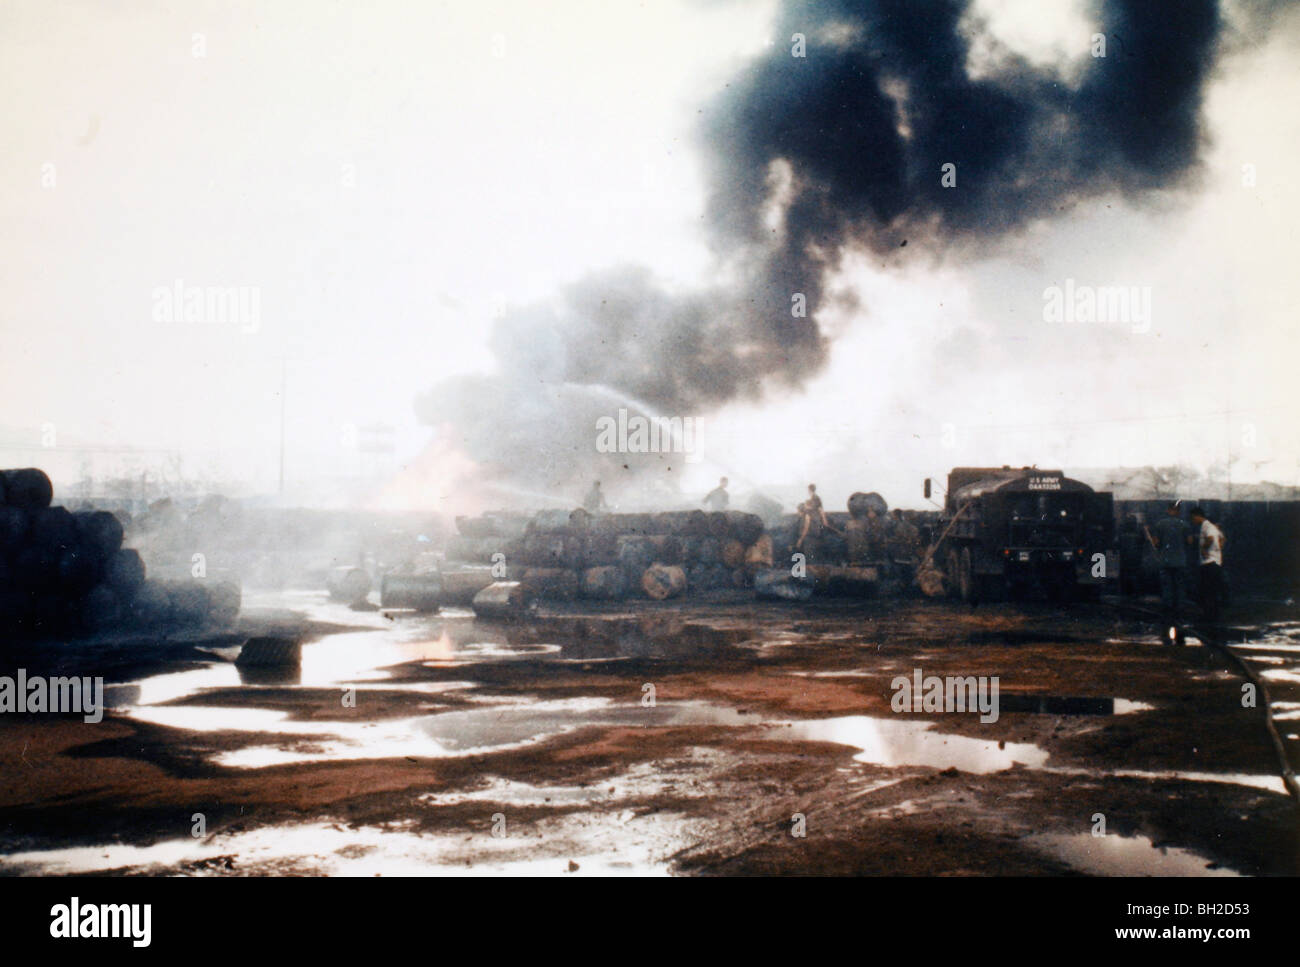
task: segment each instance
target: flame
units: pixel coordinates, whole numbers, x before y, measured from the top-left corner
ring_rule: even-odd
[[[457,444],[449,428],[439,428],[418,455],[398,471],[369,503],[370,510],[389,510],[435,511],[447,515],[476,515],[492,508],[484,478],[484,468],[467,455]]]

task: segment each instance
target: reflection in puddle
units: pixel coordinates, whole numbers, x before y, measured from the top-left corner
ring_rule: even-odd
[[[152,705],[178,699],[206,689],[229,687],[237,687],[240,683],[239,672],[233,664],[222,662],[191,670],[152,676],[138,682],[139,693],[135,701],[140,705]]]
[[[491,660],[532,657],[542,657],[559,653],[563,648],[557,644],[508,645],[492,642],[472,642],[450,649],[447,656],[424,662],[428,667],[443,667],[461,664],[473,664]]]
[[[300,685],[302,681],[301,667],[297,665],[236,665],[241,684],[256,686],[287,686]]]
[[[1026,695],[1002,692],[999,696],[1000,712],[1063,715],[1121,715],[1152,710],[1154,706],[1144,703],[1125,699],[1082,697]]]
[[[1300,684],[1300,672],[1292,669],[1267,669],[1260,672],[1260,677],[1266,679],[1271,682],[1275,681],[1296,684]]]
[[[417,718],[359,723],[288,721],[286,713],[263,710],[198,709],[193,707],[167,707],[135,710],[135,716],[164,725],[212,730],[239,729],[294,737],[274,744],[259,744],[214,755],[213,763],[234,768],[256,768],[332,760],[456,757],[516,749],[588,726],[621,726],[656,728],[700,725],[737,726],[761,723],[759,716],[705,703],[661,703],[655,707],[616,705],[605,699],[577,699],[516,706],[452,711]]]
[[[1158,772],[1135,770],[1115,770],[1099,774],[1122,777],[1167,781],[1223,783],[1250,787],[1275,792],[1286,795],[1287,791],[1280,775],[1258,774],[1215,773],[1174,771],[1170,772]]]
[[[562,656],[567,659],[653,658],[690,660],[714,657],[734,647],[751,636],[749,631],[719,629],[691,622],[673,614],[655,614],[632,618],[545,618],[519,624],[511,629],[511,642],[516,644],[560,642]]]
[[[1151,840],[1143,836],[1125,837],[1110,835],[1095,837],[1088,833],[1072,834],[1036,834],[1025,838],[1025,844],[1053,856],[1080,871],[1101,876],[1239,876],[1236,872],[1222,868],[1210,868],[1211,862],[1204,857],[1184,849],[1172,847],[1155,848]]]
[[[666,727],[698,725],[729,726],[756,724],[762,721],[759,716],[730,708],[699,703],[662,703],[654,707],[616,706],[606,700],[584,700],[546,703],[527,708],[483,709],[447,712],[422,720],[418,726],[421,732],[433,739],[444,752],[463,753],[521,744],[591,725],[609,726]]]
[[[1284,639],[1265,638],[1260,640],[1244,643],[1230,643],[1232,648],[1239,651],[1278,651],[1294,653],[1300,652],[1300,645]]]
[[[482,831],[468,843],[463,833],[453,837],[416,834],[405,829],[364,826],[352,828],[327,823],[269,827],[227,835],[215,834],[200,841],[189,837],[143,846],[113,844],[21,853],[0,858],[0,873],[59,875],[121,871],[159,875],[297,874],[334,876],[533,875],[666,875],[668,869],[657,857],[660,843],[634,840],[605,848],[590,833],[567,854],[540,857],[519,838],[491,836],[486,816]],[[559,821],[548,834],[561,849],[573,825]]]
[[[1121,715],[1153,710],[1156,706],[1128,699],[1104,697],[1039,696],[1002,692],[999,696],[999,711],[1009,713],[1020,713],[1066,715]],[[809,678],[879,678],[883,681],[891,676],[880,669],[851,669],[849,670],[813,672],[803,671],[788,672],[791,676]]]
[[[422,804],[431,807],[456,806],[466,802],[528,806],[563,806],[571,804],[590,804],[608,806],[622,800],[640,800],[663,793],[666,787],[670,787],[676,797],[704,797],[708,789],[685,789],[680,785],[684,774],[674,771],[666,771],[654,761],[634,764],[616,776],[582,785],[536,785],[528,782],[498,777],[493,777],[473,788],[441,793],[428,793],[418,798]],[[707,747],[697,747],[690,750],[686,758],[694,767],[693,771],[728,761],[726,757]],[[877,784],[882,786],[898,780],[887,780]]]
[[[1216,773],[1180,771],[1153,771],[1133,769],[1108,770],[1099,768],[1089,769],[1060,766],[1046,767],[1044,771],[1059,775],[1094,778],[1131,778],[1154,782],[1194,782],[1217,783],[1243,786],[1287,795],[1287,790],[1279,775],[1262,774]]]
[[[252,685],[299,685],[310,688],[387,679],[384,669],[407,663],[438,665],[478,663],[514,659],[562,658],[570,660],[704,656],[744,636],[738,632],[723,632],[669,618],[633,619],[550,619],[512,625],[496,625],[477,621],[471,616],[455,618],[420,617],[363,631],[339,633],[303,645],[301,668],[238,668],[224,660],[196,669],[153,676],[142,681],[138,703],[144,705],[164,703],[208,689]]]
[[[300,731],[307,735],[319,723],[301,722],[288,723],[288,713],[266,709],[186,706],[151,707],[131,709],[131,718],[166,727],[202,732],[237,731],[254,731],[277,732]]]
[[[616,798],[616,787],[606,784],[590,787],[538,786],[527,783],[496,778],[484,788],[463,792],[440,794],[430,793],[420,797],[420,803],[432,806],[454,805],[469,801],[535,806],[575,803],[588,803],[609,801]]]
[[[848,716],[837,718],[794,722],[778,736],[813,741],[831,742],[861,749],[854,761],[886,766],[925,766],[941,769],[953,768],[972,773],[990,773],[1010,768],[1017,763],[1030,767],[1043,766],[1049,754],[1035,745],[1024,743],[1002,743],[931,731],[934,722],[911,719],[888,719],[863,716]]]
[[[809,678],[866,678],[885,677],[880,670],[872,670],[856,669],[854,670],[809,672],[810,671],[793,671],[789,673],[791,676]]]

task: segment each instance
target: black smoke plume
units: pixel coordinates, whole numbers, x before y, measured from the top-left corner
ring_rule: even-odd
[[[1203,141],[1201,105],[1224,25],[1215,0],[1100,0],[1092,8],[1095,32],[1105,36],[1105,56],[1090,56],[1090,36],[1080,37],[1074,73],[1040,68],[998,47],[963,0],[802,0],[782,6],[773,49],[747,66],[705,110],[702,131],[710,189],[706,222],[720,271],[715,289],[685,293],[666,292],[645,270],[623,267],[596,272],[563,290],[556,304],[514,312],[499,322],[493,343],[501,368],[495,376],[448,381],[417,401],[424,421],[452,429],[469,454],[491,472],[550,491],[573,490],[585,476],[619,476],[670,462],[596,455],[594,421],[631,399],[669,416],[697,415],[728,401],[759,397],[774,384],[799,385],[823,366],[829,349],[816,315],[829,303],[828,283],[848,252],[918,251],[965,257],[973,246],[1100,195],[1133,197],[1181,185],[1194,174]],[[1249,13],[1267,20],[1282,4],[1256,1]],[[807,316],[791,314],[795,292],[806,298]],[[792,56],[793,35],[805,37],[805,57]],[[944,165],[951,165],[956,187],[943,186]]]

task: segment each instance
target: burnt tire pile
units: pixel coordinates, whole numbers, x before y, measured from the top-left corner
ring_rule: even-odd
[[[145,564],[136,550],[122,547],[124,529],[118,518],[105,511],[73,511],[53,504],[53,488],[46,474],[37,468],[0,470],[0,632],[10,636],[32,638],[100,631],[121,627],[153,628],[230,623],[240,612],[240,587],[230,582],[156,581],[147,579]]]
[[[485,534],[482,521],[458,523],[463,534],[448,545],[448,561],[479,565],[502,565],[536,597],[555,599],[620,600],[633,596],[661,600],[693,592],[752,586],[754,573],[771,566],[771,542],[758,515],[735,511],[707,513],[699,510],[655,513],[591,515],[582,510],[541,512],[533,517],[520,535],[516,526],[500,528],[497,534]]]

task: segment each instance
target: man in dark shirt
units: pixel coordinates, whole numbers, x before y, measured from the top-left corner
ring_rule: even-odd
[[[729,483],[728,478],[722,476],[718,486],[708,493],[703,500],[704,504],[708,506],[711,511],[726,511],[729,504],[729,495],[726,489]]]
[[[1186,579],[1188,549],[1192,541],[1191,528],[1181,517],[1179,503],[1171,502],[1167,507],[1166,516],[1154,525],[1152,537],[1159,567],[1162,603],[1166,629],[1174,629],[1170,638],[1177,644],[1182,644],[1182,633],[1179,624],[1180,610]]]
[[[896,560],[915,561],[920,548],[920,533],[916,527],[904,517],[901,509],[895,509],[892,513],[892,526],[889,533],[889,540],[891,551],[891,557]]]

